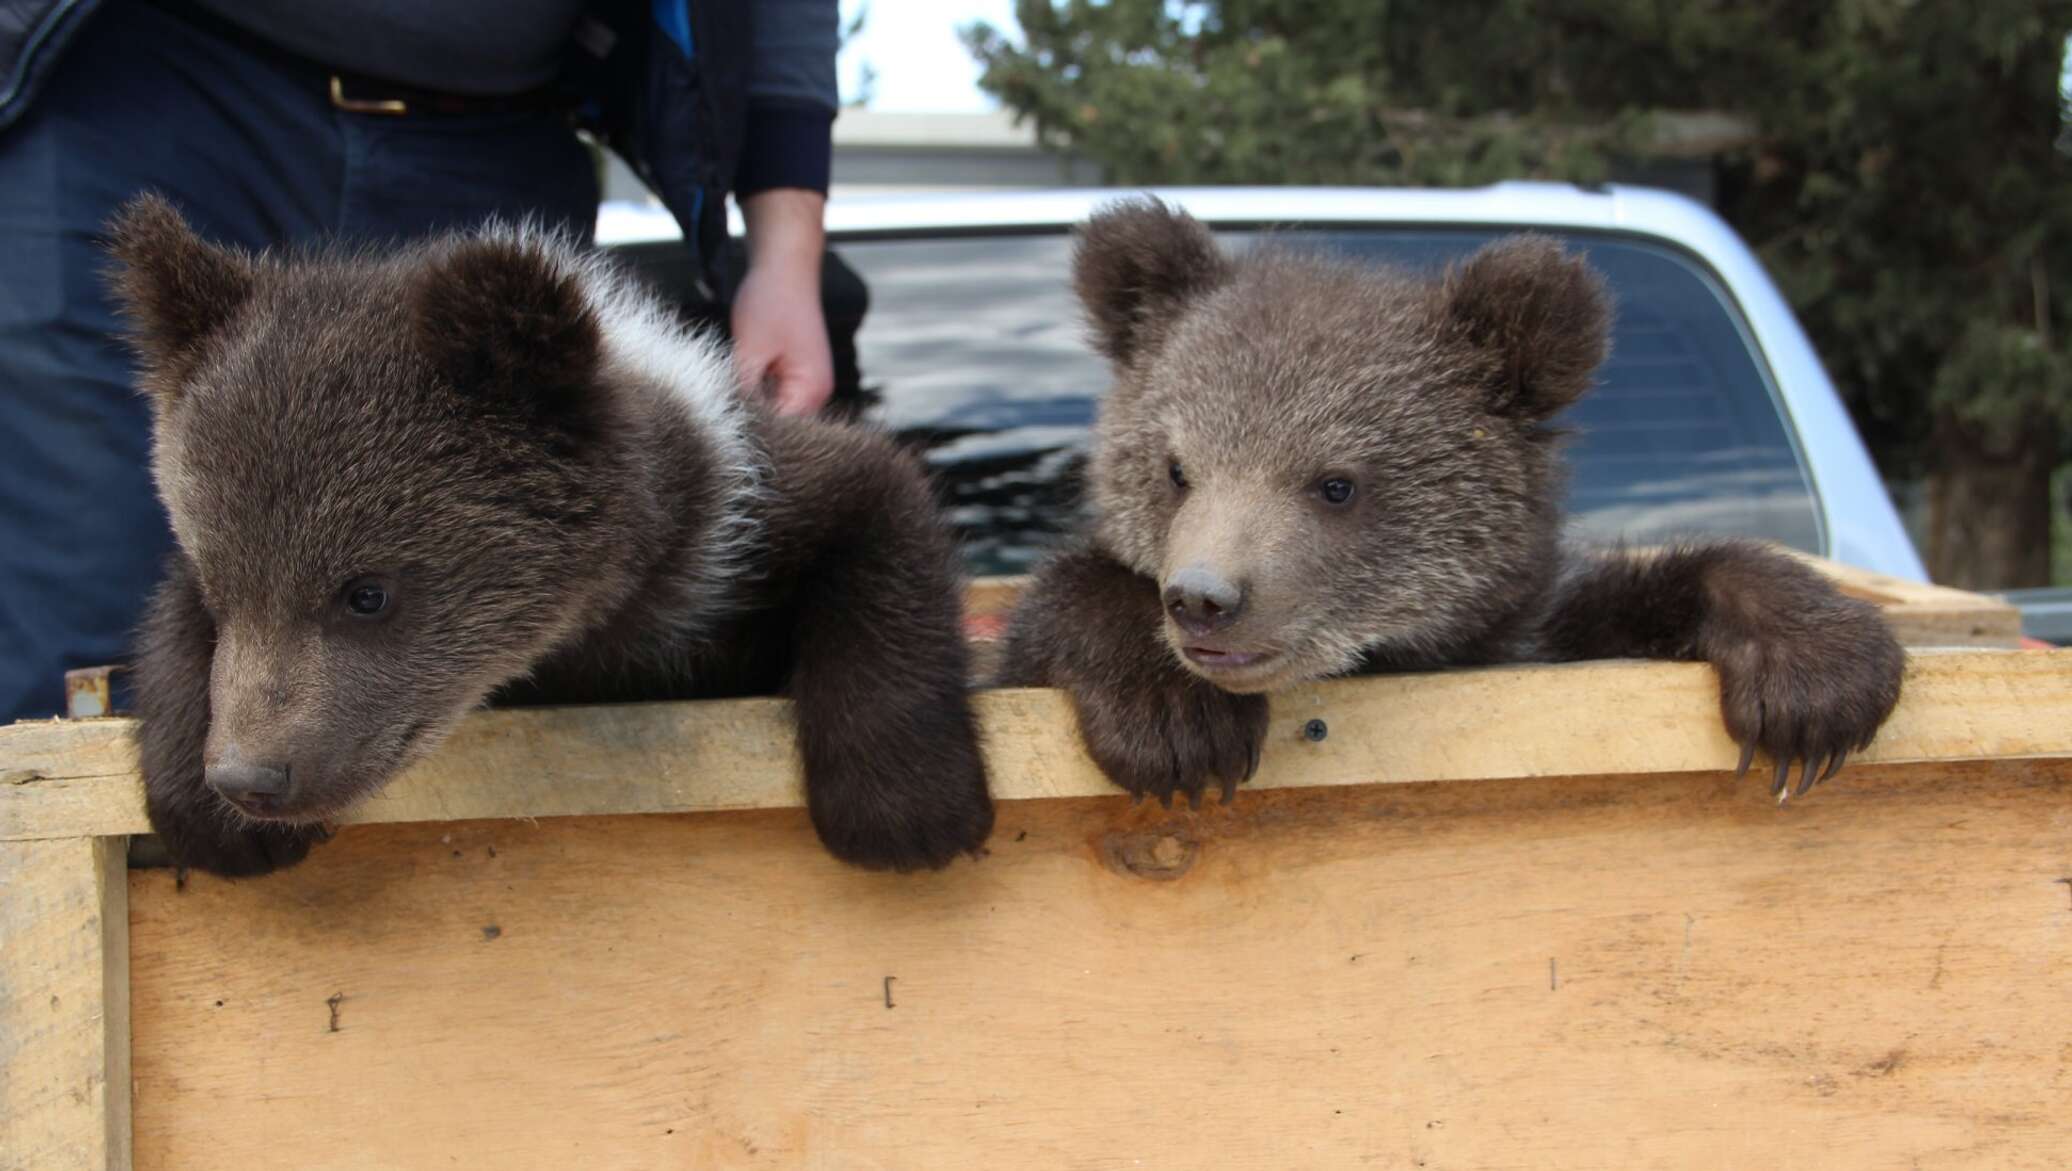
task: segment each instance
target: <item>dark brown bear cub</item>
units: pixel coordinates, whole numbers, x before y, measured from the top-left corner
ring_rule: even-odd
[[[1422,670],[1458,665],[1628,657],[1706,660],[1719,671],[1726,728],[1744,746],[1743,771],[1759,747],[1775,761],[1777,796],[1800,761],[1800,793],[1867,744],[1897,702],[1904,656],[1879,615],[1795,561],[1750,543],[1695,544],[1644,557],[1564,554],[1559,542],[1563,465],[1548,419],[1587,390],[1610,342],[1607,296],[1594,272],[1548,239],[1521,235],[1487,245],[1438,281],[1266,248],[1231,260],[1198,222],[1148,201],[1107,208],[1084,230],[1075,259],[1075,287],[1117,378],[1098,423],[1088,485],[1096,519],[1088,544],[1041,567],[1011,624],[1002,683],[1070,689],[1091,755],[1119,785],[1139,794],[1200,796],[1212,784],[1228,795],[1258,764],[1270,689],[1360,670]]]
[[[384,256],[251,257],[204,244],[166,202],[143,199],[114,225],[120,294],[132,318],[155,416],[154,469],[179,545],[145,625],[136,672],[139,742],[151,821],[177,863],[228,875],[253,875],[301,860],[330,818],[433,749],[464,714],[489,699],[543,703],[783,692],[793,698],[811,820],[834,855],[871,868],[940,867],[985,840],[993,817],[967,695],[955,551],[919,473],[882,438],[832,425],[767,418],[742,404],[725,353],[674,325],[662,307],[588,253],[519,229],[453,236]]]

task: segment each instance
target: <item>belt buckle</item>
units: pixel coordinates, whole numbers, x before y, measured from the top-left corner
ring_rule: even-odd
[[[354,113],[400,116],[408,113],[408,103],[399,99],[360,99],[346,96],[343,77],[335,74],[329,78],[329,92],[331,103],[335,108]]]

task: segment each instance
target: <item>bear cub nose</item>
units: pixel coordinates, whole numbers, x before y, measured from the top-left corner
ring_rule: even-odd
[[[223,761],[205,766],[204,774],[206,783],[234,805],[249,812],[260,813],[271,811],[283,803],[289,792],[289,773],[287,767],[255,763],[229,754]]]
[[[1210,570],[1197,565],[1178,571],[1169,579],[1163,591],[1163,603],[1181,628],[1194,635],[1207,635],[1228,626],[1242,614],[1245,600],[1245,590]]]

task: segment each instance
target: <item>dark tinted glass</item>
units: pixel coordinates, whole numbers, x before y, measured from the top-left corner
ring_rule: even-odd
[[[1086,346],[1067,284],[1069,240],[1059,235],[848,241],[834,249],[868,294],[854,348],[867,414],[919,449],[937,479],[974,573],[1020,573],[1074,521],[1085,443],[1108,373]],[[1702,269],[1671,250],[1625,239],[1579,236],[1570,239],[1606,277],[1618,302],[1613,352],[1596,390],[1556,422],[1574,432],[1569,508],[1581,536],[1651,542],[1684,535],[1750,535],[1817,551],[1819,534],[1810,489],[1762,372],[1725,297]],[[1437,269],[1495,236],[1484,231],[1338,230],[1280,233],[1298,243],[1398,265]],[[1226,243],[1242,249],[1253,233],[1225,233]]]

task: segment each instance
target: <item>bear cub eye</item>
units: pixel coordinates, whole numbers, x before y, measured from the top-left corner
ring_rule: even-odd
[[[1352,499],[1355,493],[1355,486],[1352,481],[1344,478],[1334,477],[1322,481],[1318,486],[1318,493],[1326,503],[1333,505],[1344,505]]]
[[[1174,487],[1184,491],[1189,485],[1180,465],[1177,461],[1169,461],[1169,477]]]
[[[346,607],[351,614],[360,618],[377,618],[386,613],[391,606],[391,595],[386,586],[379,581],[367,579],[358,579],[348,584],[342,592]]]

